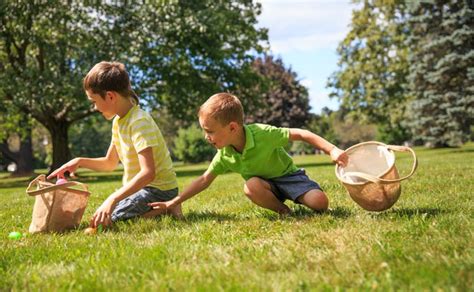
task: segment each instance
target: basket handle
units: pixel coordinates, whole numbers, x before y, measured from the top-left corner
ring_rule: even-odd
[[[345,175],[358,177],[369,181],[378,184],[387,184],[397,182],[399,182],[408,178],[412,176],[414,173],[418,165],[418,162],[417,157],[413,149],[409,148],[411,147],[392,145],[386,145],[387,148],[394,151],[403,152],[410,152],[412,155],[413,159],[413,163],[412,168],[409,174],[404,177],[396,179],[384,179],[368,174],[360,172],[347,172]]]
[[[88,186],[79,182],[72,181],[59,185],[55,185],[47,183],[45,175],[44,175],[40,175],[32,181],[29,184],[26,191],[29,196],[35,196],[39,195],[59,189],[63,189],[67,188],[67,190],[76,193],[84,195],[89,195],[90,193],[88,190]],[[78,189],[70,189],[74,186],[78,186],[82,188],[82,190]],[[36,184],[39,188],[35,190],[32,189]],[[45,185],[48,184],[48,186],[40,188]]]

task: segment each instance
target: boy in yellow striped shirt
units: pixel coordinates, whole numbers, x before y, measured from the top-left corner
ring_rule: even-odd
[[[91,226],[95,227],[101,224],[106,226],[120,220],[124,220],[136,217],[152,217],[165,213],[161,210],[154,210],[146,204],[157,201],[167,201],[177,196],[178,192],[176,175],[173,170],[170,155],[160,130],[150,115],[138,107],[138,98],[131,88],[129,76],[123,64],[116,62],[102,62],[95,65],[84,78],[83,85],[89,99],[96,109],[108,120],[113,120],[112,129],[112,140],[105,157],[99,158],[75,158],[51,173],[47,178],[63,177],[66,170],[72,174],[80,167],[98,171],[113,171],[121,160],[124,168],[122,187],[110,195],[96,211],[91,220]],[[168,212],[177,217],[182,217],[181,206],[179,205]]]

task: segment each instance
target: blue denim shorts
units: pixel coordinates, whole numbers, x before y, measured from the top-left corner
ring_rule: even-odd
[[[297,198],[302,195],[313,189],[322,190],[318,183],[311,180],[306,174],[304,169],[300,169],[293,173],[279,177],[268,179],[262,179],[270,184],[272,191],[278,199],[282,202],[288,199],[294,202],[299,204]]]
[[[139,191],[120,201],[115,208],[110,219],[114,222],[122,220],[125,220],[140,216],[152,210],[152,208],[146,204],[159,201],[167,201],[172,199],[178,195],[178,188],[173,189],[169,190],[163,191],[159,189],[151,187],[145,187]]]

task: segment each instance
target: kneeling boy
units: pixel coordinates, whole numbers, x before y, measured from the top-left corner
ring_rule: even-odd
[[[323,151],[331,156],[332,160],[341,165],[346,165],[348,158],[347,154],[321,137],[306,130],[291,128],[280,128],[263,124],[243,124],[244,117],[242,104],[237,97],[227,93],[219,93],[212,96],[199,108],[199,122],[205,133],[205,139],[219,150],[205,173],[195,180],[179,195],[173,199],[166,202],[156,202],[148,204],[156,209],[168,209],[176,206],[207,188],[218,175],[228,172],[238,172],[245,180],[244,191],[251,201],[260,206],[282,214],[287,214],[291,212],[288,206],[283,203],[288,199],[317,211],[325,211],[328,207],[328,200],[326,195],[318,184],[309,178],[303,169],[298,169],[291,158],[283,147],[290,141],[304,141]]]

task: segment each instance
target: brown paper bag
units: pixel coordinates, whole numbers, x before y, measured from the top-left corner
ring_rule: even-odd
[[[35,196],[35,202],[32,217],[32,221],[29,230],[30,233],[45,232],[61,232],[78,227],[80,223],[87,204],[90,193],[86,185],[79,182],[71,181],[60,185],[56,185],[46,181],[45,175],[41,175],[31,181],[27,189],[27,194],[31,196]],[[78,189],[72,187],[80,187]]]

